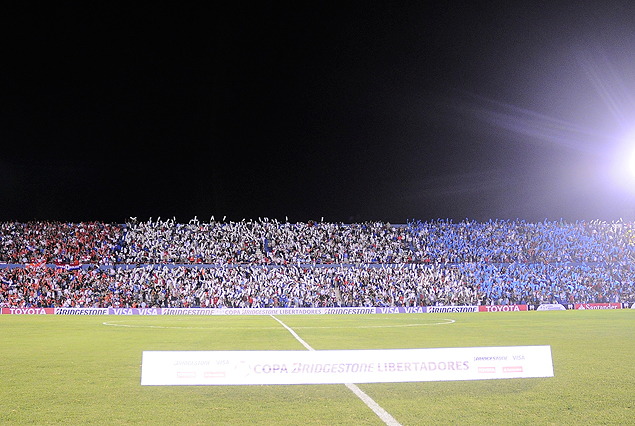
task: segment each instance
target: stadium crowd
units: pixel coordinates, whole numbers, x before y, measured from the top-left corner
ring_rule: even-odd
[[[451,221],[413,222],[398,226],[380,222],[351,224],[317,222],[293,223],[270,220],[202,223],[195,219],[186,224],[176,223],[174,219],[162,220],[142,222],[132,220],[125,224],[37,222],[0,224],[0,262],[25,264],[34,262],[55,263],[124,264],[243,264],[249,265],[328,264],[390,264],[413,263],[441,264],[473,262],[490,263],[513,263],[608,262],[635,261],[635,226],[626,222],[558,222],[492,221],[481,223],[467,220],[457,223]]]
[[[321,222],[293,223],[264,220],[221,223],[217,222],[201,223],[194,219],[188,224],[176,223],[172,220],[127,224],[122,257],[128,263],[193,263],[216,264],[236,263],[243,264],[301,264],[318,263],[322,264],[337,263],[404,263],[413,261],[410,248],[411,234],[406,227],[396,227],[381,223],[347,225]]]
[[[37,222],[18,223],[14,222],[0,223],[0,261],[5,263],[24,264],[36,262],[53,263],[79,263],[108,264],[116,262],[116,254],[120,249],[119,245],[125,228],[118,225],[113,225],[95,222],[83,223]]]
[[[635,302],[635,269],[632,264],[589,265],[581,264],[558,265],[554,264],[467,264],[444,265],[319,266],[250,266],[214,267],[178,266],[172,267],[155,265],[125,269],[112,267],[102,268],[95,266],[73,270],[44,266],[25,268],[8,268],[0,270],[0,306],[8,307],[299,307],[360,306],[418,306],[441,305],[576,303]]]
[[[527,223],[523,221],[462,222],[455,224],[450,221],[416,222],[395,226],[386,223],[344,224],[314,222],[294,224],[272,220],[200,223],[196,218],[186,225],[171,221],[130,222],[124,225],[51,223],[45,222],[0,224],[0,261],[21,266],[0,268],[0,306],[7,307],[307,307],[330,306],[413,306],[446,305],[635,302],[635,269],[632,223],[578,222],[574,224],[562,222]]]

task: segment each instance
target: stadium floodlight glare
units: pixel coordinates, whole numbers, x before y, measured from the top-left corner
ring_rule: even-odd
[[[632,180],[632,183],[635,183],[635,145],[634,145],[629,156],[628,161],[628,168],[630,172]]]
[[[624,143],[621,152],[622,174],[625,181],[624,183],[630,190],[635,190],[635,132],[632,132],[629,136],[624,139]]]
[[[611,154],[612,160],[607,166],[606,171],[612,175],[612,185],[616,189],[622,190],[631,195],[635,195],[635,132],[633,132],[619,139],[620,141]]]

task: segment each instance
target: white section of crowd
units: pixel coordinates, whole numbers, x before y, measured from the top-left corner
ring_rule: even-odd
[[[232,263],[249,264],[346,263],[358,264],[371,263],[403,263],[412,261],[412,253],[409,247],[411,236],[407,227],[396,227],[381,223],[357,224],[348,225],[322,222],[296,223],[283,223],[273,220],[221,223],[217,222],[201,223],[193,220],[188,224],[180,224],[170,220],[157,222],[131,223],[127,225],[121,257],[127,263],[193,263],[218,264]]]

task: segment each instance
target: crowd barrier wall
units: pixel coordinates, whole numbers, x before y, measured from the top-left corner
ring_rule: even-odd
[[[452,313],[477,312],[511,312],[577,309],[575,310],[596,310],[628,308],[628,304],[616,303],[587,303],[564,306],[559,304],[540,305],[537,307],[533,305],[491,305],[469,306],[437,306],[415,307],[336,307],[314,308],[174,308],[42,308],[35,307],[23,308],[8,307],[0,309],[0,313],[4,315],[203,315],[207,316],[222,315],[332,315],[361,314]],[[635,310],[635,303],[630,307]]]

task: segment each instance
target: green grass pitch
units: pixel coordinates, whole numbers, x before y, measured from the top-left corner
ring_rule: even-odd
[[[182,425],[235,424],[264,425],[383,425],[382,421],[343,385],[247,386],[140,386],[141,356],[143,350],[306,350],[289,332],[269,316],[152,316],[32,316],[0,315],[0,424]],[[614,425],[635,424],[635,310],[590,311],[320,316],[278,316],[315,350],[536,345],[551,345],[555,376],[551,378],[472,381],[364,384],[358,386],[403,425],[570,425],[591,424]]]

